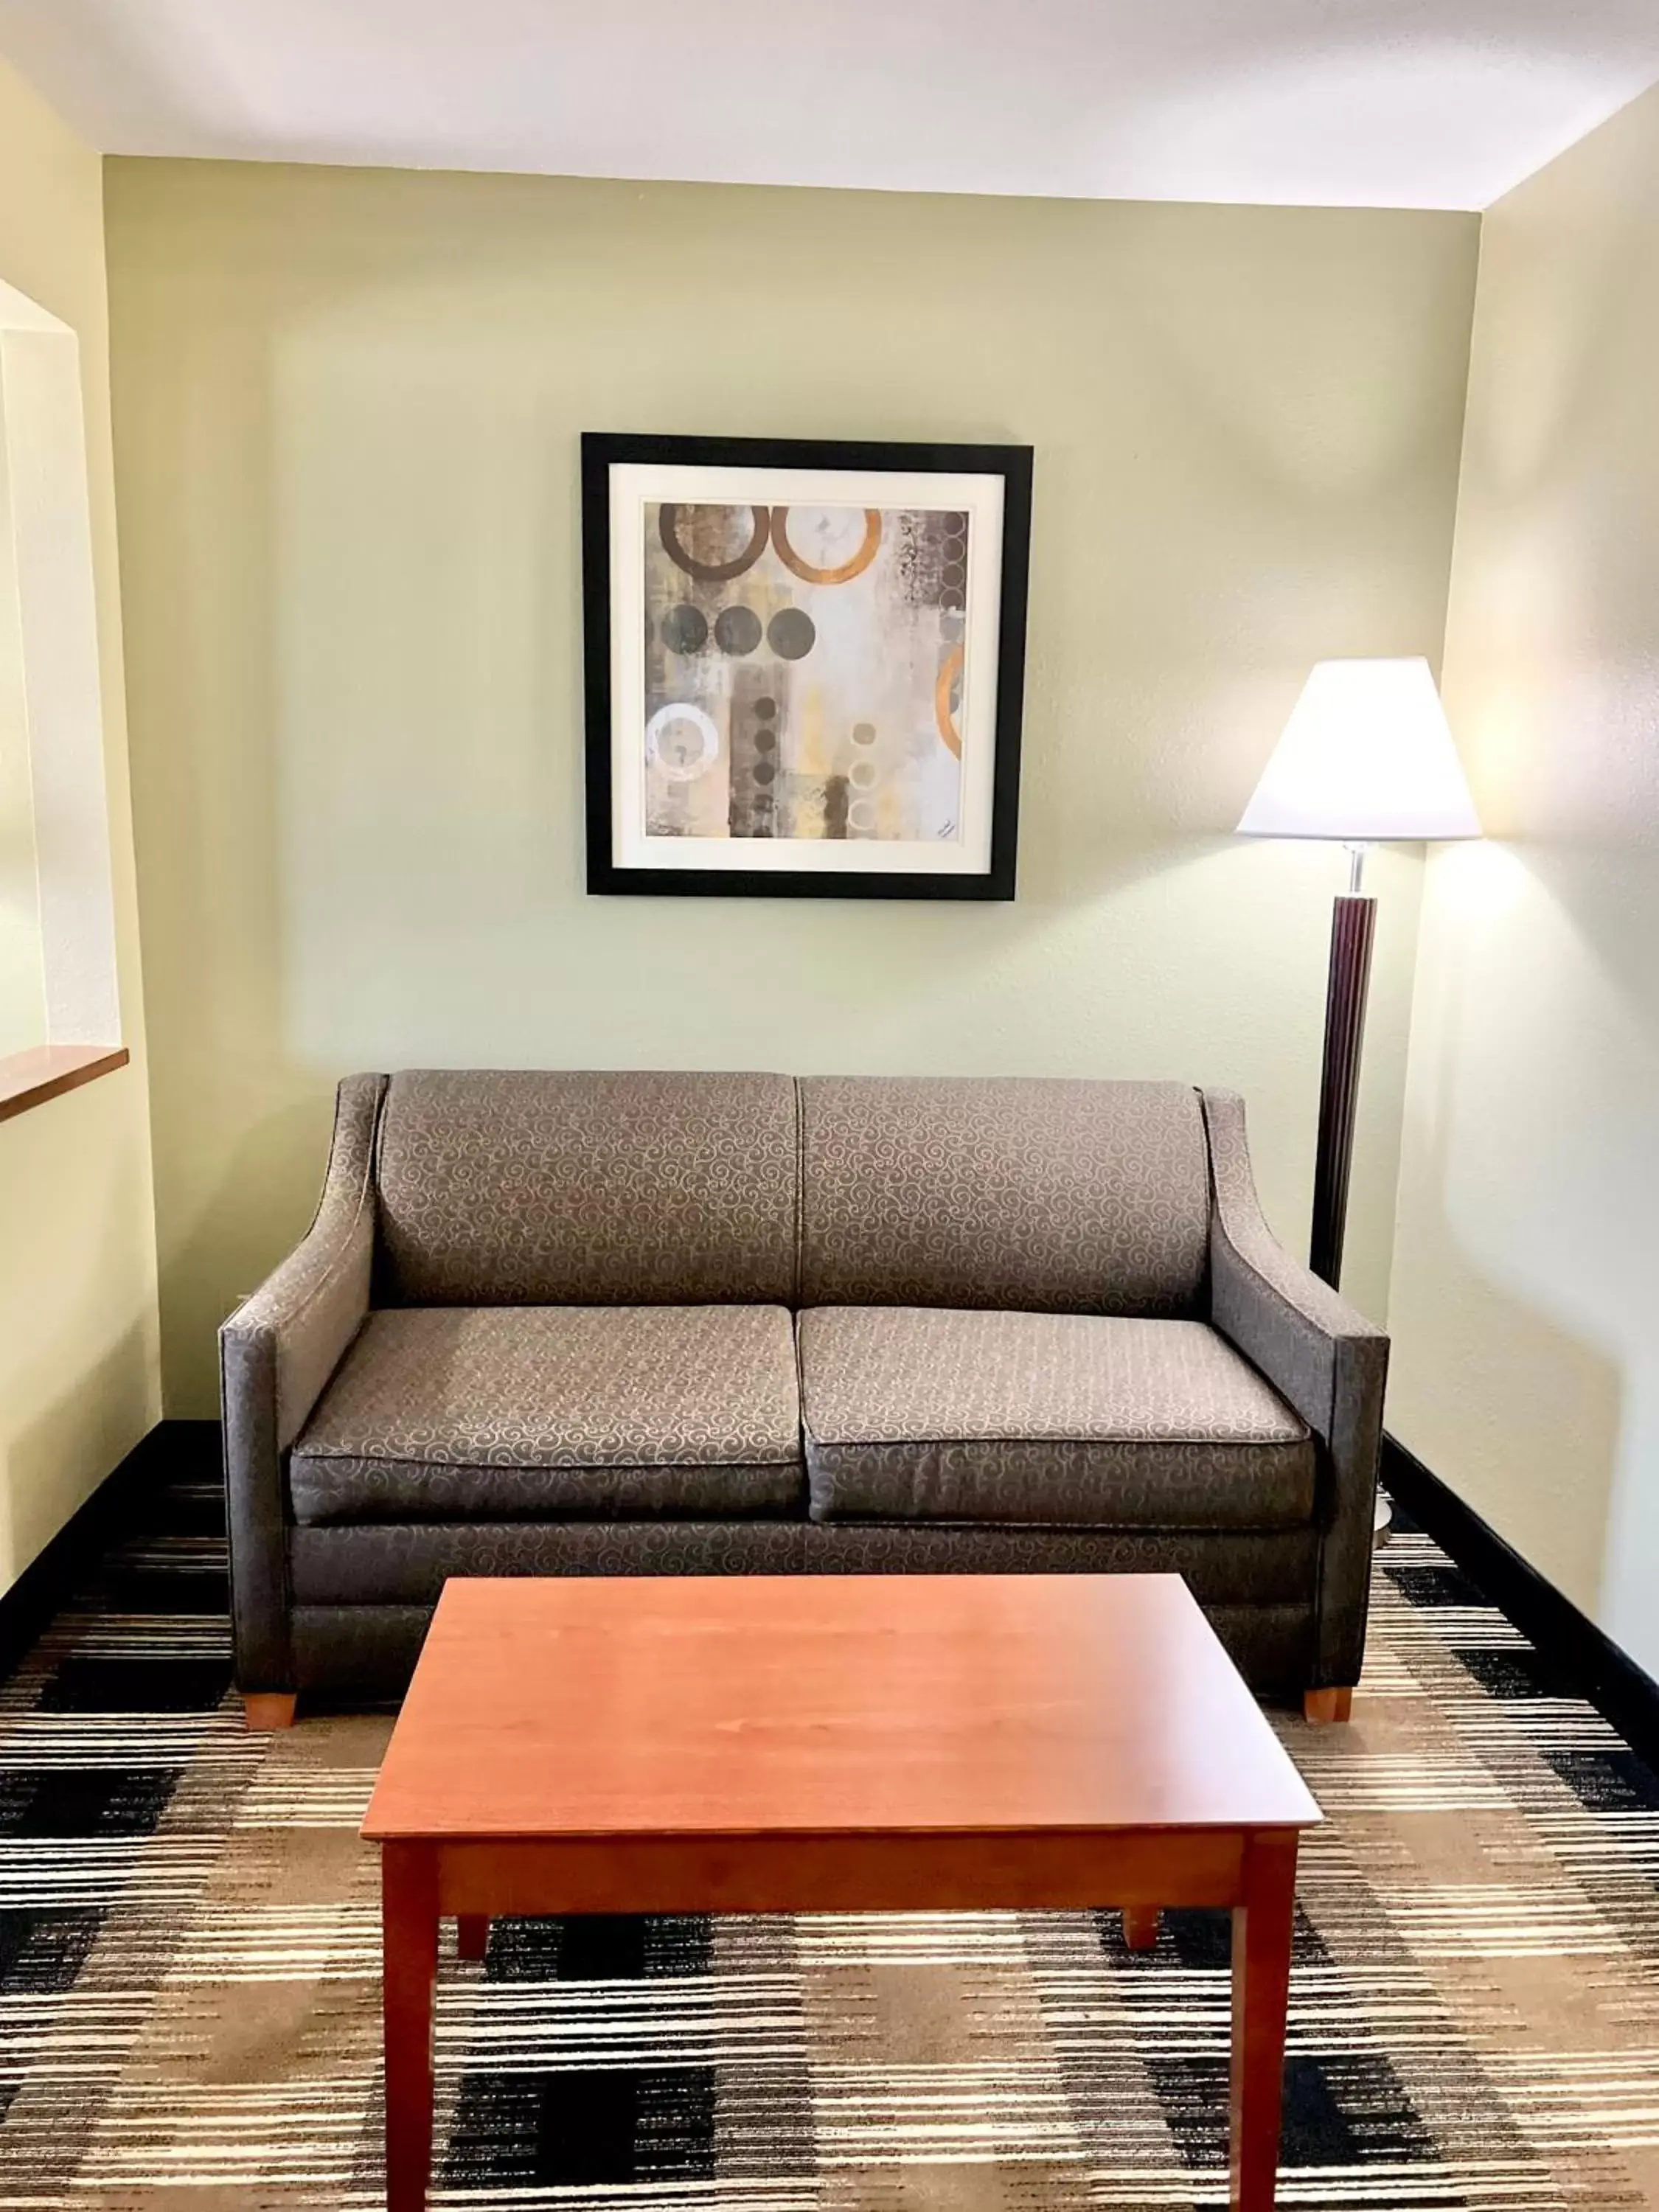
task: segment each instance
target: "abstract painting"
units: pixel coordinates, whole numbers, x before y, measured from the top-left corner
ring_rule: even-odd
[[[1026,450],[594,438],[583,441],[588,650],[590,889],[605,891],[1012,897],[1030,460]]]

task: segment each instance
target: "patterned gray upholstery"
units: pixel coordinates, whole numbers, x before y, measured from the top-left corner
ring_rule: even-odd
[[[800,1371],[812,1518],[822,1521],[856,1518],[1043,1522],[1078,1528],[1276,1528],[1309,1523],[1315,1502],[1315,1454],[1306,1425],[1219,1335],[1205,1323],[1117,1317],[898,1308],[810,1309],[799,1318]]]
[[[346,1521],[733,1516],[799,1513],[804,1498],[792,1316],[782,1306],[707,1306],[430,1308],[380,1310],[372,1315],[290,1455],[289,1480],[295,1520],[301,1526]]]
[[[1300,1605],[1307,1613],[1318,1541],[1312,1528],[1271,1532],[1070,1530],[988,1524],[815,1522],[756,1518],[740,1521],[525,1522],[339,1526],[293,1529],[289,1539],[294,1598],[302,1604],[434,1602],[449,1576],[661,1573],[916,1572],[1179,1572],[1203,1603]]]
[[[797,1127],[793,1085],[784,1076],[748,1074],[414,1072],[390,1079],[377,1154],[384,1303],[431,1305],[689,1303],[708,1300],[792,1303],[795,1283]]]
[[[1173,1316],[1198,1312],[1206,1277],[1208,1199],[1205,1136],[1196,1093],[1182,1085],[1022,1079],[817,1079],[802,1080],[801,1305],[884,1304]]]
[[[1278,1245],[1260,1210],[1248,1152],[1243,1101],[1233,1092],[1206,1091],[1203,1100],[1212,1161],[1214,1200],[1211,1231],[1213,1321],[1299,1412],[1322,1441],[1328,1479],[1321,1509],[1322,1538],[1316,1596],[1316,1640],[1310,1686],[1355,1684],[1363,1657],[1373,1545],[1373,1525],[1389,1346],[1386,1335]]]
[[[306,1237],[252,1297],[242,1303],[220,1331],[221,1385],[238,1680],[245,1690],[281,1689],[292,1679],[283,1546],[285,1517],[281,1475],[282,1455],[298,1431],[368,1313],[374,1246],[373,1149],[386,1083],[383,1075],[359,1075],[339,1085],[330,1161],[318,1212]]]
[[[1184,1574],[1255,1686],[1273,1691],[1356,1681],[1363,1650],[1387,1340],[1276,1245],[1255,1203],[1239,1101],[1165,1085],[626,1074],[429,1073],[343,1082],[325,1188],[310,1234],[221,1332],[238,1683],[356,1698],[398,1690],[447,1573],[1165,1571]]]

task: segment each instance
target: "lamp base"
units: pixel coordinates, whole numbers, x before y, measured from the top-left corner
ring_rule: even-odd
[[[1334,1288],[1340,1285],[1366,1006],[1376,921],[1376,900],[1364,896],[1338,896],[1334,902],[1310,1261],[1311,1270]]]

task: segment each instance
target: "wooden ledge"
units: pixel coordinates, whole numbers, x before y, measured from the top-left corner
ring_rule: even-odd
[[[12,1118],[45,1102],[128,1064],[129,1052],[124,1046],[42,1046],[0,1058],[0,1121]]]

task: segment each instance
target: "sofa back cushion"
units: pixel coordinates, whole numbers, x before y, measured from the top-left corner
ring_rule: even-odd
[[[1209,1202],[1207,1152],[1198,1093],[1182,1085],[1024,1079],[816,1079],[802,1081],[801,1304],[866,1304],[1177,1316],[1196,1311],[1204,1289]]]
[[[729,1073],[414,1072],[391,1078],[378,1142],[380,1303],[416,1304],[695,1303],[703,1301],[792,1302],[795,1280],[797,1128],[794,1084],[786,1076]]]

